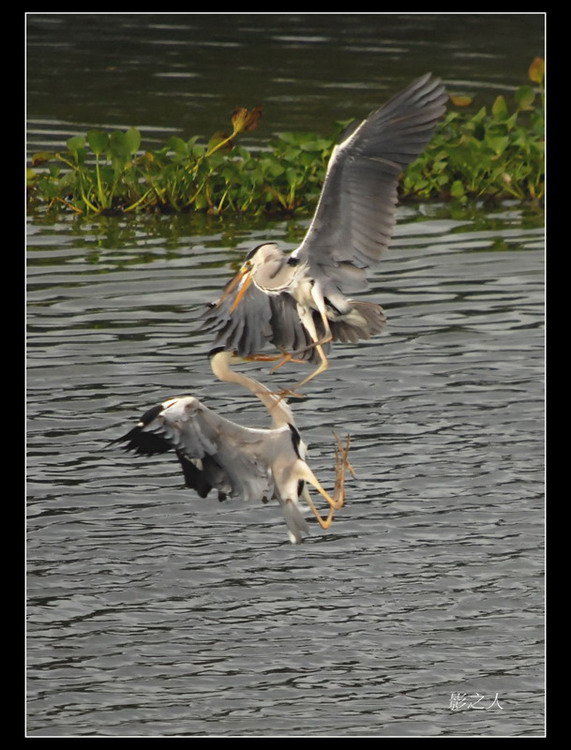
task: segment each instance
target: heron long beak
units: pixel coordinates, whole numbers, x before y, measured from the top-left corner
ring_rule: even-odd
[[[246,267],[242,267],[238,272],[226,285],[224,289],[222,294],[216,304],[218,306],[233,292],[249,269]]]
[[[231,307],[230,313],[234,311],[240,302],[247,289],[253,281],[253,275],[251,269],[247,269],[240,272],[237,276],[238,282],[240,282],[241,286]]]

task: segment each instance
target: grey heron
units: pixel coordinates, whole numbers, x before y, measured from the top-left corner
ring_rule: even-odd
[[[273,498],[279,502],[287,525],[291,543],[299,543],[309,529],[298,502],[302,496],[322,528],[329,529],[335,512],[345,504],[345,472],[347,468],[354,473],[348,461],[349,438],[344,445],[337,437],[334,492],[329,495],[306,462],[307,449],[294,423],[289,406],[255,380],[234,372],[229,367],[231,354],[223,351],[214,353],[211,359],[213,370],[225,379],[239,383],[260,396],[272,416],[272,428],[251,428],[240,425],[218,414],[191,396],[168,399],[146,411],[136,425],[124,435],[111,442],[139,455],[148,456],[174,451],[183,470],[186,485],[205,498],[214,488],[221,500],[227,497],[266,502]],[[322,517],[306,486],[312,485],[330,506],[327,516]]]
[[[384,311],[377,303],[353,300],[348,295],[368,289],[367,271],[376,264],[390,243],[395,223],[398,179],[404,168],[418,157],[430,140],[445,109],[447,95],[441,82],[428,74],[416,80],[363,121],[348,128],[332,152],[318,204],[306,235],[297,249],[287,255],[275,242],[265,242],[249,251],[239,272],[226,286],[218,300],[208,307],[203,316],[206,329],[216,331],[214,346],[223,346],[243,357],[280,361],[277,367],[291,359],[310,362],[318,365],[297,387],[304,385],[327,368],[330,341],[355,342],[379,333],[385,325]],[[268,356],[262,353],[267,344],[272,344],[282,355]]]

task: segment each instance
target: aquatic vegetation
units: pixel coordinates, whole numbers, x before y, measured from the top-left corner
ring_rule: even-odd
[[[187,139],[172,135],[163,146],[153,151],[141,149],[141,133],[135,128],[107,133],[98,129],[68,139],[65,151],[36,153],[28,170],[28,201],[31,209],[67,210],[80,215],[127,213],[146,211],[228,213],[259,215],[314,211],[329,156],[347,122],[338,124],[328,137],[310,133],[283,133],[254,151],[236,143],[239,136],[258,127],[262,112],[260,107],[249,110],[240,107],[231,115],[232,133],[216,133],[205,144],[195,135]],[[458,201],[516,199],[540,204],[544,196],[544,61],[536,57],[528,71],[529,84],[521,85],[511,98],[498,95],[489,109],[464,96],[451,96],[449,110],[426,151],[404,173],[400,187],[400,199],[433,199]]]
[[[511,108],[503,94],[497,96],[489,112],[484,105],[473,114],[463,108],[474,103],[467,97],[451,97],[451,108],[425,153],[407,171],[403,179],[403,194],[430,197],[453,198],[465,202],[470,198],[499,199],[510,197],[525,201],[541,202],[544,196],[544,67],[542,59],[536,58],[529,67],[528,75],[531,82],[536,84],[537,92],[531,85],[522,85],[515,91]]]

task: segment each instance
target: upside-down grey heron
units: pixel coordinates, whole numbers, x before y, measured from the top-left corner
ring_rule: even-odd
[[[428,74],[415,81],[362,122],[348,128],[332,152],[316,211],[302,243],[290,254],[285,253],[273,242],[262,243],[249,252],[239,272],[227,285],[221,296],[204,313],[205,327],[217,333],[214,344],[235,351],[241,357],[281,360],[279,365],[291,358],[319,364],[298,386],[303,385],[328,367],[327,355],[330,341],[355,342],[380,332],[385,324],[384,310],[376,303],[352,300],[347,295],[367,289],[367,270],[377,263],[390,242],[395,222],[398,180],[404,168],[417,158],[428,143],[445,109],[447,95],[441,82]],[[264,356],[262,352],[268,342],[282,352],[281,357]]]
[[[227,497],[266,502],[275,497],[280,504],[287,524],[290,541],[298,544],[309,529],[299,505],[299,497],[303,497],[323,529],[329,528],[333,520],[334,512],[344,505],[345,494],[344,485],[346,468],[353,472],[348,460],[349,439],[344,446],[338,438],[336,448],[335,486],[332,497],[323,487],[306,462],[306,447],[294,422],[288,405],[255,380],[234,372],[230,368],[231,352],[219,351],[211,355],[212,370],[222,379],[241,384],[258,395],[272,416],[272,429],[245,427],[217,414],[192,396],[170,399],[146,411],[133,429],[113,442],[122,444],[125,450],[146,456],[174,451],[182,467],[186,485],[205,498],[212,489],[218,490],[219,500]],[[329,513],[323,518],[307,490],[307,484],[313,486],[329,504]]]

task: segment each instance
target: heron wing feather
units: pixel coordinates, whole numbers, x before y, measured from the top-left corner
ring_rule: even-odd
[[[183,469],[186,484],[204,497],[212,487],[228,495],[250,501],[269,500],[274,494],[273,478],[268,454],[275,442],[274,431],[245,428],[217,414],[193,397],[182,397],[163,404],[146,413],[153,416],[146,423],[142,421],[126,435],[115,441],[125,443],[125,449],[141,454],[163,453],[171,449],[175,451]]]
[[[243,357],[262,351],[266,344],[272,337],[271,319],[272,315],[269,297],[252,284],[246,291],[240,303],[232,310],[239,288],[225,296],[224,293],[219,300],[207,308],[202,316],[204,329],[217,332],[213,347],[221,346],[230,351],[234,351]]]
[[[329,277],[343,293],[361,291],[367,287],[365,274],[354,269],[367,269],[376,264],[388,246],[394,229],[398,181],[401,173],[425,148],[445,110],[447,95],[441,82],[428,74],[411,84],[351,131],[333,152],[316,212],[303,242],[293,255],[307,262],[314,278]]]

